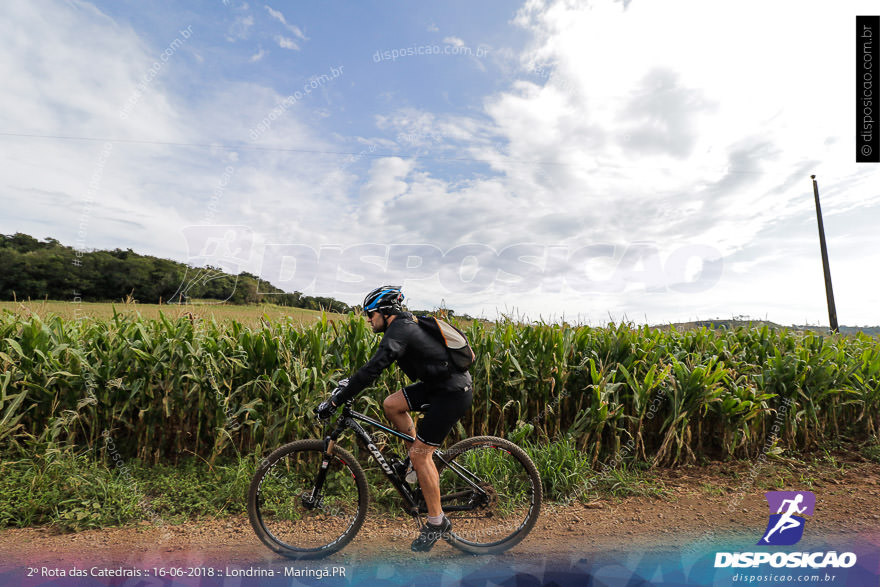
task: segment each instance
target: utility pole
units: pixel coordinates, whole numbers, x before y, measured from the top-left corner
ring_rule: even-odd
[[[823,221],[821,211],[817,181],[815,175],[811,175],[815,200],[818,223],[818,227],[823,268],[830,325],[831,329],[834,333],[839,333],[839,329],[833,293],[827,249]]]

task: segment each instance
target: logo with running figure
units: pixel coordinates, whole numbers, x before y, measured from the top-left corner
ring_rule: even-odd
[[[815,504],[815,495],[808,491],[773,491],[765,494],[769,506],[770,514],[766,532],[757,545],[775,545],[779,546],[796,544],[802,538],[806,520],[803,516],[813,516]]]

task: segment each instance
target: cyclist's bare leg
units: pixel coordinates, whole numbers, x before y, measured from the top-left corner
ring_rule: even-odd
[[[384,399],[383,406],[386,416],[393,425],[396,430],[414,437],[415,435],[415,429],[414,422],[409,412],[409,406],[401,389]],[[412,442],[405,442],[408,452],[412,445]]]
[[[432,455],[436,448],[416,439],[409,453],[413,467],[417,473],[420,487],[427,506],[429,516],[435,517],[443,514],[441,506],[439,483],[439,474],[433,461]]]

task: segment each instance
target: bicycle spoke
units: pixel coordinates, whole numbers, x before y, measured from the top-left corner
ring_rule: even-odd
[[[319,492],[315,492],[315,484],[323,459],[322,441],[302,441],[291,445],[290,449],[271,456],[252,484],[249,500],[249,509],[252,524],[262,540],[277,552],[291,557],[326,554],[340,548],[354,536],[363,521],[366,509],[366,490],[361,469],[350,455],[344,458],[338,454],[328,461],[328,468]]]
[[[453,532],[460,542],[475,547],[486,548],[502,544],[517,535],[536,513],[534,507],[536,493],[540,492],[530,473],[516,455],[489,442],[482,444],[475,444],[453,457],[446,456],[451,465],[441,467],[441,501],[445,512],[453,523]]]

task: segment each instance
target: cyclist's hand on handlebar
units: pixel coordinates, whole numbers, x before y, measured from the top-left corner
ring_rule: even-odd
[[[323,401],[315,410],[315,411],[319,418],[324,419],[330,418],[341,403],[340,397],[343,391],[348,384],[348,378],[340,381],[338,386],[327,400]]]
[[[317,414],[319,418],[323,420],[328,419],[333,415],[338,406],[333,403],[333,398],[332,397],[325,400],[315,409],[315,413]]]
[[[331,395],[331,397],[335,397],[340,393],[347,387],[349,383],[349,378],[344,379],[340,380],[336,388]]]

